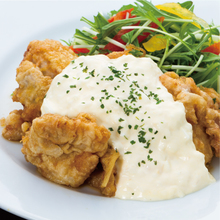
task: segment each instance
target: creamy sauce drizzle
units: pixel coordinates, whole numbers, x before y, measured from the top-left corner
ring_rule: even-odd
[[[215,181],[208,171],[204,164],[204,155],[196,150],[192,140],[192,127],[186,120],[184,107],[182,103],[173,101],[172,96],[160,82],[159,77],[162,73],[155,63],[150,58],[136,58],[130,55],[111,60],[107,57],[103,55],[97,55],[93,56],[81,56],[74,61],[60,74],[54,78],[50,88],[44,101],[42,107],[42,114],[51,113],[74,117],[81,112],[85,112],[94,116],[97,120],[97,124],[103,125],[111,131],[111,137],[108,143],[121,154],[120,158],[117,164],[117,185],[116,198],[148,201],[169,199],[183,196],[201,189]]]

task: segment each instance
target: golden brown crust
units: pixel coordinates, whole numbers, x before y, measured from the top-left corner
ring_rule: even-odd
[[[49,87],[53,77],[60,73],[76,56],[73,51],[66,46],[63,46],[59,41],[51,40],[45,39],[47,40],[41,41],[36,40],[30,42],[28,46],[27,50],[24,54],[24,58],[17,70],[16,80],[20,86],[14,91],[12,98],[14,102],[19,102],[23,105],[24,109],[20,113],[19,117],[12,117],[12,115],[9,115],[6,120],[5,128],[3,131],[3,137],[9,140],[21,140],[22,134],[22,129],[18,124],[22,125],[21,121],[30,123],[35,118],[41,115],[40,109],[44,98]]]
[[[61,73],[64,68],[69,64],[71,60],[75,59],[77,57],[75,53],[67,46],[63,46],[59,41],[46,39],[46,40],[42,41],[36,40],[30,42],[27,48],[27,50],[24,54],[24,61],[27,60],[35,64],[45,76],[49,76],[53,79],[57,74]]]
[[[24,121],[21,116],[23,111],[21,110],[15,110],[11,112],[10,112],[6,119],[5,119],[4,123],[4,127],[2,131],[2,134],[5,139],[12,141],[17,141],[21,140],[23,134],[21,126]]]
[[[116,171],[115,164],[120,155],[119,154],[118,152],[111,148],[110,147],[104,156],[100,158],[100,163],[101,161],[102,168],[98,168],[92,173],[87,182],[90,185],[93,187],[98,188],[102,194],[106,196],[111,197],[115,195],[116,189],[115,179]]]
[[[174,100],[179,101],[183,103],[185,108],[187,121],[192,124],[193,128],[193,140],[196,147],[199,151],[205,154],[205,162],[208,163],[210,162],[213,156],[212,148],[214,151],[216,156],[220,158],[220,95],[214,89],[208,88],[198,88],[192,78],[180,77],[174,72],[168,72],[160,76],[160,79],[162,83],[168,90],[173,96]]]
[[[34,119],[31,128],[22,139],[23,143],[22,153],[24,154],[27,161],[35,165],[43,176],[54,182],[61,184],[69,185],[73,187],[76,187],[80,185],[86,180],[96,167],[99,161],[99,157],[104,155],[108,147],[108,140],[110,137],[110,132],[102,126],[97,125],[94,118],[87,114],[79,114],[74,120],[64,116],[46,114],[38,118]]]
[[[24,109],[22,113],[22,117],[24,121],[28,121],[29,122],[33,120],[35,118],[41,115],[41,113],[40,109],[44,98],[50,86],[52,80],[51,78],[47,76],[43,76],[42,72],[32,63],[28,61],[23,61],[17,69],[17,73],[16,80],[18,82],[19,86],[13,93],[12,99],[16,102],[20,102],[24,107]]]

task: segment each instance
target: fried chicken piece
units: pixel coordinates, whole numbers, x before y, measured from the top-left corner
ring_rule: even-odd
[[[115,164],[119,156],[120,156],[118,152],[111,148],[110,147],[104,156],[100,158],[100,161],[102,166],[101,168],[97,168],[91,175],[88,180],[88,184],[94,187],[99,189],[103,195],[110,197],[114,196],[116,191],[116,187],[115,180],[116,171]]]
[[[59,41],[51,40],[45,39],[47,40],[41,41],[36,40],[31,42],[28,46],[27,50],[24,54],[24,58],[17,70],[16,80],[20,86],[14,92],[12,97],[13,101],[21,103],[25,108],[19,112],[19,117],[12,117],[12,115],[15,116],[14,113],[9,115],[6,120],[5,128],[3,130],[3,137],[9,140],[14,140],[18,141],[21,140],[22,134],[22,128],[18,125],[20,125],[24,122],[30,123],[33,119],[41,115],[40,109],[44,98],[52,80],[51,78],[53,78],[63,70],[71,61],[77,57],[73,51],[66,46],[63,46]]]
[[[206,132],[204,127],[200,124],[192,124],[193,134],[193,141],[195,145],[197,150],[205,155],[205,162],[206,164],[210,163],[213,157],[213,153],[211,145],[209,136]]]
[[[53,79],[57,74],[61,73],[64,68],[69,64],[71,60],[73,60],[77,57],[75,53],[67,46],[63,46],[59,41],[46,39],[46,40],[42,41],[36,40],[30,42],[28,46],[27,50],[24,54],[24,61],[27,60],[35,64],[40,70],[43,74],[45,76],[49,76]]]
[[[6,119],[5,119],[3,124],[1,125],[5,127],[4,128],[2,131],[2,134],[5,139],[12,141],[17,141],[21,140],[23,134],[22,129],[22,127],[21,127],[24,121],[21,116],[23,111],[21,110],[15,110],[11,112],[10,112]]]
[[[44,76],[40,70],[32,63],[28,61],[25,61],[21,63],[21,65],[17,68],[17,72],[16,81],[18,82],[19,86],[13,93],[12,99],[16,102],[20,102],[24,107],[24,109],[21,115],[23,120],[23,121],[27,121],[29,122],[33,120],[35,118],[41,115],[41,113],[40,109],[44,98],[50,86],[52,80],[49,76]]]
[[[22,139],[23,143],[22,153],[24,154],[27,161],[35,165],[43,176],[56,183],[77,187],[83,183],[95,169],[99,161],[99,157],[103,156],[107,150],[108,146],[108,140],[110,137],[110,132],[105,127],[97,125],[94,118],[88,114],[80,113],[74,120],[64,116],[50,114],[46,114],[38,118],[34,119],[31,128]]]
[[[213,89],[209,88],[197,87],[193,79],[192,78],[180,77],[174,72],[168,72],[160,76],[160,80],[167,89],[172,94],[175,101],[179,101],[183,103],[185,108],[187,121],[192,124],[193,130],[193,140],[197,150],[201,152],[205,155],[205,160],[206,164],[210,162],[213,156],[213,149],[216,156],[220,158],[220,95]]]

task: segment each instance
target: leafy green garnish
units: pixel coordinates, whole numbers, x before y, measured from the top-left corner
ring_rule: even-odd
[[[220,41],[219,32],[219,26],[215,26],[213,23],[204,28],[201,24],[196,26],[192,23],[196,21],[192,19],[183,19],[175,15],[159,9],[153,5],[150,1],[144,0],[138,0],[133,4],[123,5],[119,10],[113,10],[109,12],[109,16],[106,17],[99,13],[94,17],[94,21],[91,21],[82,16],[81,20],[91,27],[82,30],[76,29],[73,41],[63,41],[69,46],[86,48],[90,50],[89,55],[110,52],[109,49],[105,49],[106,45],[112,44],[117,46],[124,50],[128,44],[132,44],[145,50],[147,57],[151,57],[156,62],[163,72],[170,71],[174,71],[181,76],[192,77],[198,86],[203,85],[201,86],[211,87],[220,93],[220,56],[211,53],[203,52],[201,51],[215,42]],[[167,39],[166,49],[156,50],[152,52],[148,52],[144,45],[151,37],[158,34],[163,35],[161,38]],[[114,21],[109,23],[108,19],[118,13],[129,9],[133,9],[131,12],[132,17]],[[193,12],[194,6],[192,1],[186,1],[180,4],[183,8]],[[130,53],[137,57],[143,55],[141,51],[133,49]],[[124,30],[120,36],[122,43],[112,39],[117,35],[120,30]],[[142,35],[147,32],[150,34],[141,43],[138,39]],[[164,17],[164,21],[161,23],[158,18]],[[153,22],[156,26],[156,28],[151,26]],[[199,20],[195,22],[199,24]]]

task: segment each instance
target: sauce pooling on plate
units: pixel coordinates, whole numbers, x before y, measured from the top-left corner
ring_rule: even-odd
[[[186,120],[184,107],[182,103],[174,101],[171,94],[167,90],[160,82],[159,77],[162,73],[155,63],[149,58],[136,58],[131,55],[125,56],[115,59],[110,59],[103,55],[95,55],[93,56],[81,56],[75,60],[63,70],[63,72],[55,77],[47,94],[42,106],[42,114],[48,113],[64,115],[72,118],[83,112],[89,113],[95,117],[98,125],[103,125],[111,131],[111,135],[109,144],[120,153],[120,158],[117,163],[117,170],[116,183],[117,189],[115,197],[123,199],[130,199],[147,201],[162,200],[174,198],[183,196],[201,189],[215,181],[204,165],[204,155],[196,150],[192,138],[192,127]]]

